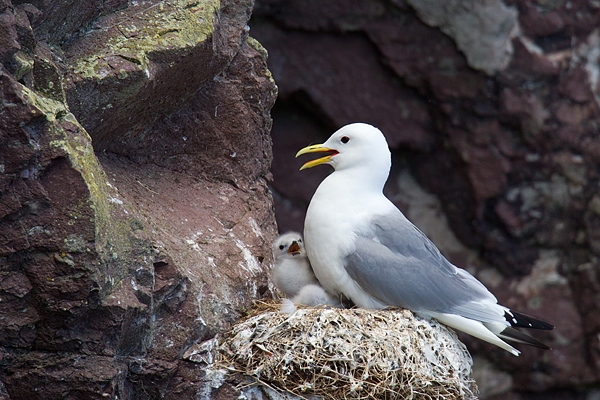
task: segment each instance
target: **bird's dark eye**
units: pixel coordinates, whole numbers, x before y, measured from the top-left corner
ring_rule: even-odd
[[[349,142],[350,138],[346,136],[344,136],[341,138],[341,142],[344,143],[344,144]]]
[[[300,239],[297,240],[299,241],[297,242],[302,243],[302,240]]]
[[[280,245],[279,248],[280,249],[282,250],[286,247],[284,245]]]

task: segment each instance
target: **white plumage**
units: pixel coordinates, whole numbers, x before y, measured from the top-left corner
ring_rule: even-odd
[[[357,306],[377,309],[389,306],[398,306],[410,309],[423,317],[434,318],[445,324],[496,345],[516,355],[520,352],[501,339],[506,339],[543,348],[547,346],[510,326],[544,329],[553,329],[551,325],[531,317],[516,313],[498,304],[495,296],[468,272],[453,265],[443,257],[435,245],[398,210],[382,193],[391,167],[391,156],[385,137],[378,129],[366,124],[357,123],[345,126],[333,134],[325,143],[306,147],[298,152],[297,156],[308,153],[327,152],[326,156],[305,163],[301,169],[309,168],[322,164],[330,164],[335,170],[319,186],[310,203],[306,217],[304,234],[307,254],[316,276],[326,291],[336,296],[342,294],[351,299]]]
[[[318,281],[314,274],[306,254],[301,234],[296,232],[288,232],[279,236],[273,243],[273,250],[275,262],[273,272],[273,280],[278,289],[285,295],[291,298],[298,294],[301,288],[310,284],[318,284]]]
[[[326,305],[341,306],[340,302],[334,297],[329,294],[320,286],[318,281],[314,274],[306,254],[301,234],[294,232],[289,232],[279,236],[273,243],[273,250],[275,261],[273,272],[273,279],[276,286],[282,293],[291,299],[291,301],[284,301],[282,311],[291,313],[296,310],[293,304],[300,304],[309,306]]]

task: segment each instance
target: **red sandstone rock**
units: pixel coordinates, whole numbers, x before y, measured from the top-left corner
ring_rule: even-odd
[[[189,399],[204,393],[205,367],[182,357],[195,344],[209,341],[243,315],[255,299],[271,295],[267,272],[271,262],[271,242],[275,234],[272,199],[267,187],[271,159],[270,114],[277,90],[265,64],[265,50],[247,35],[246,25],[253,2],[128,2],[110,1],[40,2],[39,10],[29,3],[16,7],[5,1],[0,12],[0,105],[0,317],[0,397],[16,399],[113,398],[154,398]]]
[[[578,392],[578,385],[597,385],[600,379],[597,366],[599,342],[594,306],[600,298],[595,276],[600,226],[596,202],[598,175],[597,161],[600,154],[597,67],[599,9],[586,0],[563,3],[508,1],[504,3],[516,10],[521,32],[512,42],[514,50],[510,64],[491,76],[470,67],[453,38],[419,20],[419,14],[402,1],[358,2],[343,12],[343,2],[331,1],[325,6],[271,0],[258,3],[258,18],[250,24],[258,39],[266,43],[270,54],[269,64],[283,96],[274,109],[274,188],[277,193],[276,217],[286,229],[302,230],[303,212],[316,186],[326,172],[309,170],[297,175],[293,152],[310,143],[321,141],[347,121],[345,114],[365,118],[364,87],[404,86],[402,103],[397,106],[390,99],[389,92],[381,89],[374,103],[385,97],[376,123],[392,141],[394,167],[385,192],[411,215],[413,209],[402,201],[407,195],[399,192],[398,182],[409,170],[424,190],[437,197],[450,227],[469,252],[437,239],[450,257],[476,273],[482,272],[501,302],[549,320],[557,326],[555,331],[541,335],[556,349],[549,353],[526,349],[522,357],[514,358],[465,337],[473,353],[489,358],[497,369],[512,374],[512,386],[500,388],[504,392],[493,398],[526,398],[534,390],[542,397],[560,390],[566,398]],[[403,113],[405,103],[424,104],[419,113]],[[538,267],[548,261],[547,249],[553,251],[554,270]],[[391,70],[374,76],[378,64]],[[361,79],[342,79],[336,75],[348,73]],[[417,223],[429,223],[439,219],[422,217]],[[443,230],[432,232],[432,237],[447,237]],[[426,128],[426,133],[416,134],[415,126]],[[441,227],[421,226],[426,233]],[[452,6],[453,2],[444,2],[440,7]],[[358,64],[365,72],[354,72]],[[472,250],[480,257],[474,260]]]

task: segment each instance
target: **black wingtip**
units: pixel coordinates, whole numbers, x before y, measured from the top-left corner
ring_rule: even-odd
[[[527,328],[531,329],[552,330],[554,329],[554,326],[546,322],[534,317],[524,314],[510,310],[505,312],[505,318],[507,322],[511,324],[511,326],[516,327]]]
[[[546,350],[552,350],[552,348],[532,337],[511,327],[508,327],[501,332],[498,336],[503,339],[516,342],[525,344]]]

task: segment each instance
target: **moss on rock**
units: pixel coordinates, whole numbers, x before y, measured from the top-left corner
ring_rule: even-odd
[[[107,177],[94,152],[90,137],[86,131],[63,103],[41,95],[23,86],[22,91],[22,99],[43,114],[47,122],[49,138],[49,147],[55,150],[57,156],[67,157],[71,166],[82,176],[90,196],[86,199],[82,198],[70,212],[72,221],[86,217],[88,208],[93,211],[93,223],[95,227],[95,246],[101,260],[95,279],[101,287],[101,297],[112,290],[125,276],[133,259],[129,259],[132,248],[147,248],[139,243],[133,244],[134,238],[131,227],[125,219],[116,216],[122,212],[122,207],[118,201],[110,201],[116,197],[115,189],[109,185]],[[64,241],[65,251],[85,251],[85,244],[73,248],[73,237],[65,237]],[[149,246],[146,251],[150,251]]]
[[[116,22],[112,37],[107,38],[105,46],[93,48],[96,52],[85,55],[74,63],[74,73],[85,79],[103,79],[115,69],[109,57],[115,55],[131,62],[139,70],[150,76],[148,68],[152,53],[167,51],[188,51],[209,38],[213,34],[214,19],[220,5],[218,0],[197,1],[193,0],[178,0],[169,2],[163,2],[141,9],[133,15],[125,15],[123,11],[114,16]],[[118,72],[123,79],[130,71],[121,68]]]

